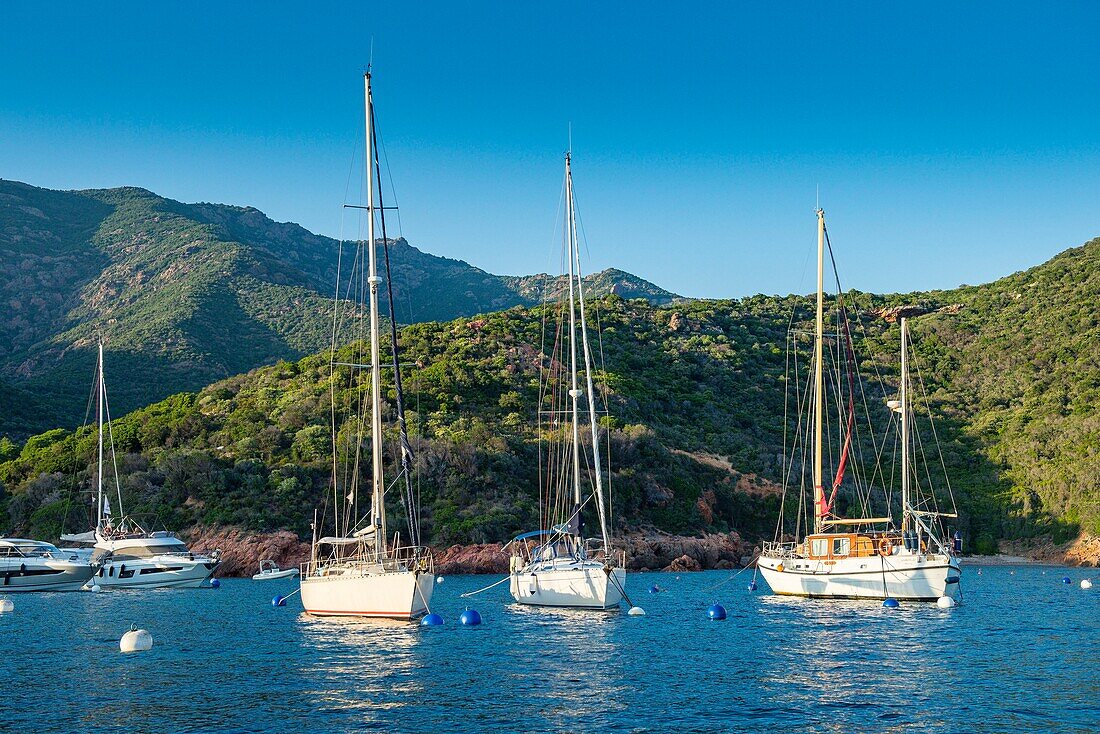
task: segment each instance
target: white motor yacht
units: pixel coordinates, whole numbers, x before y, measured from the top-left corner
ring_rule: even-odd
[[[193,553],[184,542],[171,533],[164,531],[147,532],[133,520],[124,517],[117,527],[106,520],[93,532],[62,536],[62,542],[81,543],[91,546],[81,551],[93,565],[99,565],[92,583],[109,588],[135,588],[198,587],[210,578],[220,563],[218,551],[210,555]]]
[[[3,538],[0,542],[0,593],[38,591],[78,591],[93,575],[95,568],[87,559],[74,552],[64,551],[49,543],[29,539]]]
[[[181,539],[166,531],[148,532],[132,518],[122,514],[122,499],[103,372],[103,345],[99,344],[97,369],[97,406],[98,442],[95,530],[61,536],[61,542],[77,546],[73,552],[85,561],[97,567],[93,584],[106,587],[149,588],[172,587],[197,587],[212,576],[220,562],[218,550],[210,555],[192,553]],[[104,484],[105,454],[105,437],[110,448],[110,465],[113,469],[116,495],[120,517],[113,520],[111,506]]]

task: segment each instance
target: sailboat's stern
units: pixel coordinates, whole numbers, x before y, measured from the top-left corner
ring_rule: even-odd
[[[301,580],[301,597],[305,612],[317,616],[345,616],[386,618],[402,620],[414,620],[427,613],[434,588],[434,575],[416,570],[376,574],[337,574],[305,576]]]

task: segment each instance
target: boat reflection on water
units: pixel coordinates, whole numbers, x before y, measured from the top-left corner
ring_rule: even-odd
[[[952,679],[951,659],[944,653],[957,629],[949,611],[913,602],[892,610],[863,600],[818,600],[770,595],[756,598],[763,627],[773,626],[768,653],[761,656],[760,676],[778,706],[793,710],[805,704],[807,691],[813,691],[816,704],[821,710],[857,708],[882,709],[878,715],[887,720],[903,713],[896,702],[910,699],[915,693],[915,681],[948,681]],[[932,693],[925,688],[921,695]]]
[[[392,720],[372,712],[389,712],[407,706],[416,706],[427,693],[422,672],[427,668],[419,643],[422,632],[418,626],[404,621],[382,618],[316,617],[303,612],[296,619],[301,635],[302,659],[313,663],[300,665],[301,673],[315,683],[307,694],[319,708],[333,707],[351,713],[363,723]]]
[[[566,720],[597,720],[628,709],[632,689],[626,683],[629,677],[623,677],[624,655],[621,626],[630,619],[618,608],[603,610],[557,607],[538,607],[511,602],[503,612],[510,616],[511,628],[508,635],[514,639],[547,640],[550,646],[506,644],[504,668],[517,671],[511,675],[514,695],[521,699],[541,700],[539,711],[544,726],[553,729],[554,723]]]

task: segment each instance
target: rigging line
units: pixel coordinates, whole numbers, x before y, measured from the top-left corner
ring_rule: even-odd
[[[116,487],[116,494],[118,501],[118,513],[120,517],[124,515],[123,506],[121,496],[121,489],[118,472],[117,461],[114,444],[113,431],[106,390],[105,382],[101,385],[103,398],[104,410],[107,420],[108,433],[111,446],[111,456]]]
[[[76,444],[80,432],[87,428],[94,396],[98,381],[98,363],[97,363],[86,406],[86,412],[80,429],[74,433],[72,473],[69,490],[67,494],[65,507],[62,519],[62,532],[64,532],[73,498],[77,493],[77,475],[79,471],[79,459]]]
[[[919,362],[913,361],[916,366],[918,380],[922,393],[925,397],[925,405],[936,448],[944,474],[945,481],[952,504],[952,511],[957,514],[957,507],[949,475],[946,466],[941,445],[938,436],[932,414],[930,401],[928,400],[927,391],[920,368]]]
[[[405,475],[405,494],[401,497],[405,505],[411,543],[414,547],[421,545],[414,518],[412,478],[412,447],[408,439],[407,424],[405,415],[402,379],[400,369],[399,350],[389,251],[389,242],[386,231],[386,221],[381,182],[381,168],[378,156],[378,138],[376,130],[375,116],[371,115],[371,134],[374,141],[375,159],[374,163],[379,190],[378,199],[386,273],[387,297],[390,315],[391,350],[396,401],[397,420],[401,450],[401,462],[402,471]]]
[[[703,593],[708,593],[730,582],[744,571],[755,567],[761,553],[762,552],[754,550],[754,555],[748,563],[727,578],[703,590]]]
[[[872,444],[876,449],[876,455],[880,457],[882,452],[878,448],[872,421],[863,389],[862,376],[859,371],[855,368],[855,376],[860,387],[860,391],[864,398],[861,402],[863,402],[864,411]],[[823,223],[824,233],[830,256],[837,288],[838,299],[841,297],[842,289],[836,264],[835,256],[827,228]],[[872,356],[871,361],[883,391],[883,398],[886,398],[885,384],[881,376],[877,363]],[[881,465],[877,464],[867,488],[867,496],[869,502],[873,481],[874,474],[881,473]],[[861,321],[859,324],[866,338],[866,330]],[[885,436],[883,442],[883,448],[885,445]],[[850,341],[850,329],[848,335]],[[847,318],[845,314],[846,323],[847,325]]]

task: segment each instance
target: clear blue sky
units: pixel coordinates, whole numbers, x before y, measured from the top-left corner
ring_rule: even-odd
[[[592,256],[585,270],[619,266],[685,295],[722,297],[810,291],[816,189],[820,190],[846,286],[897,292],[983,282],[1032,265],[1100,234],[1100,3],[764,3],[276,2],[42,3],[0,3],[0,176],[56,189],[139,185],[176,199],[254,205],[273,217],[335,236],[352,161],[361,137],[361,76],[373,38],[376,101],[402,214],[403,232],[415,246],[507,275],[550,269],[567,124],[572,122],[576,188]]]

